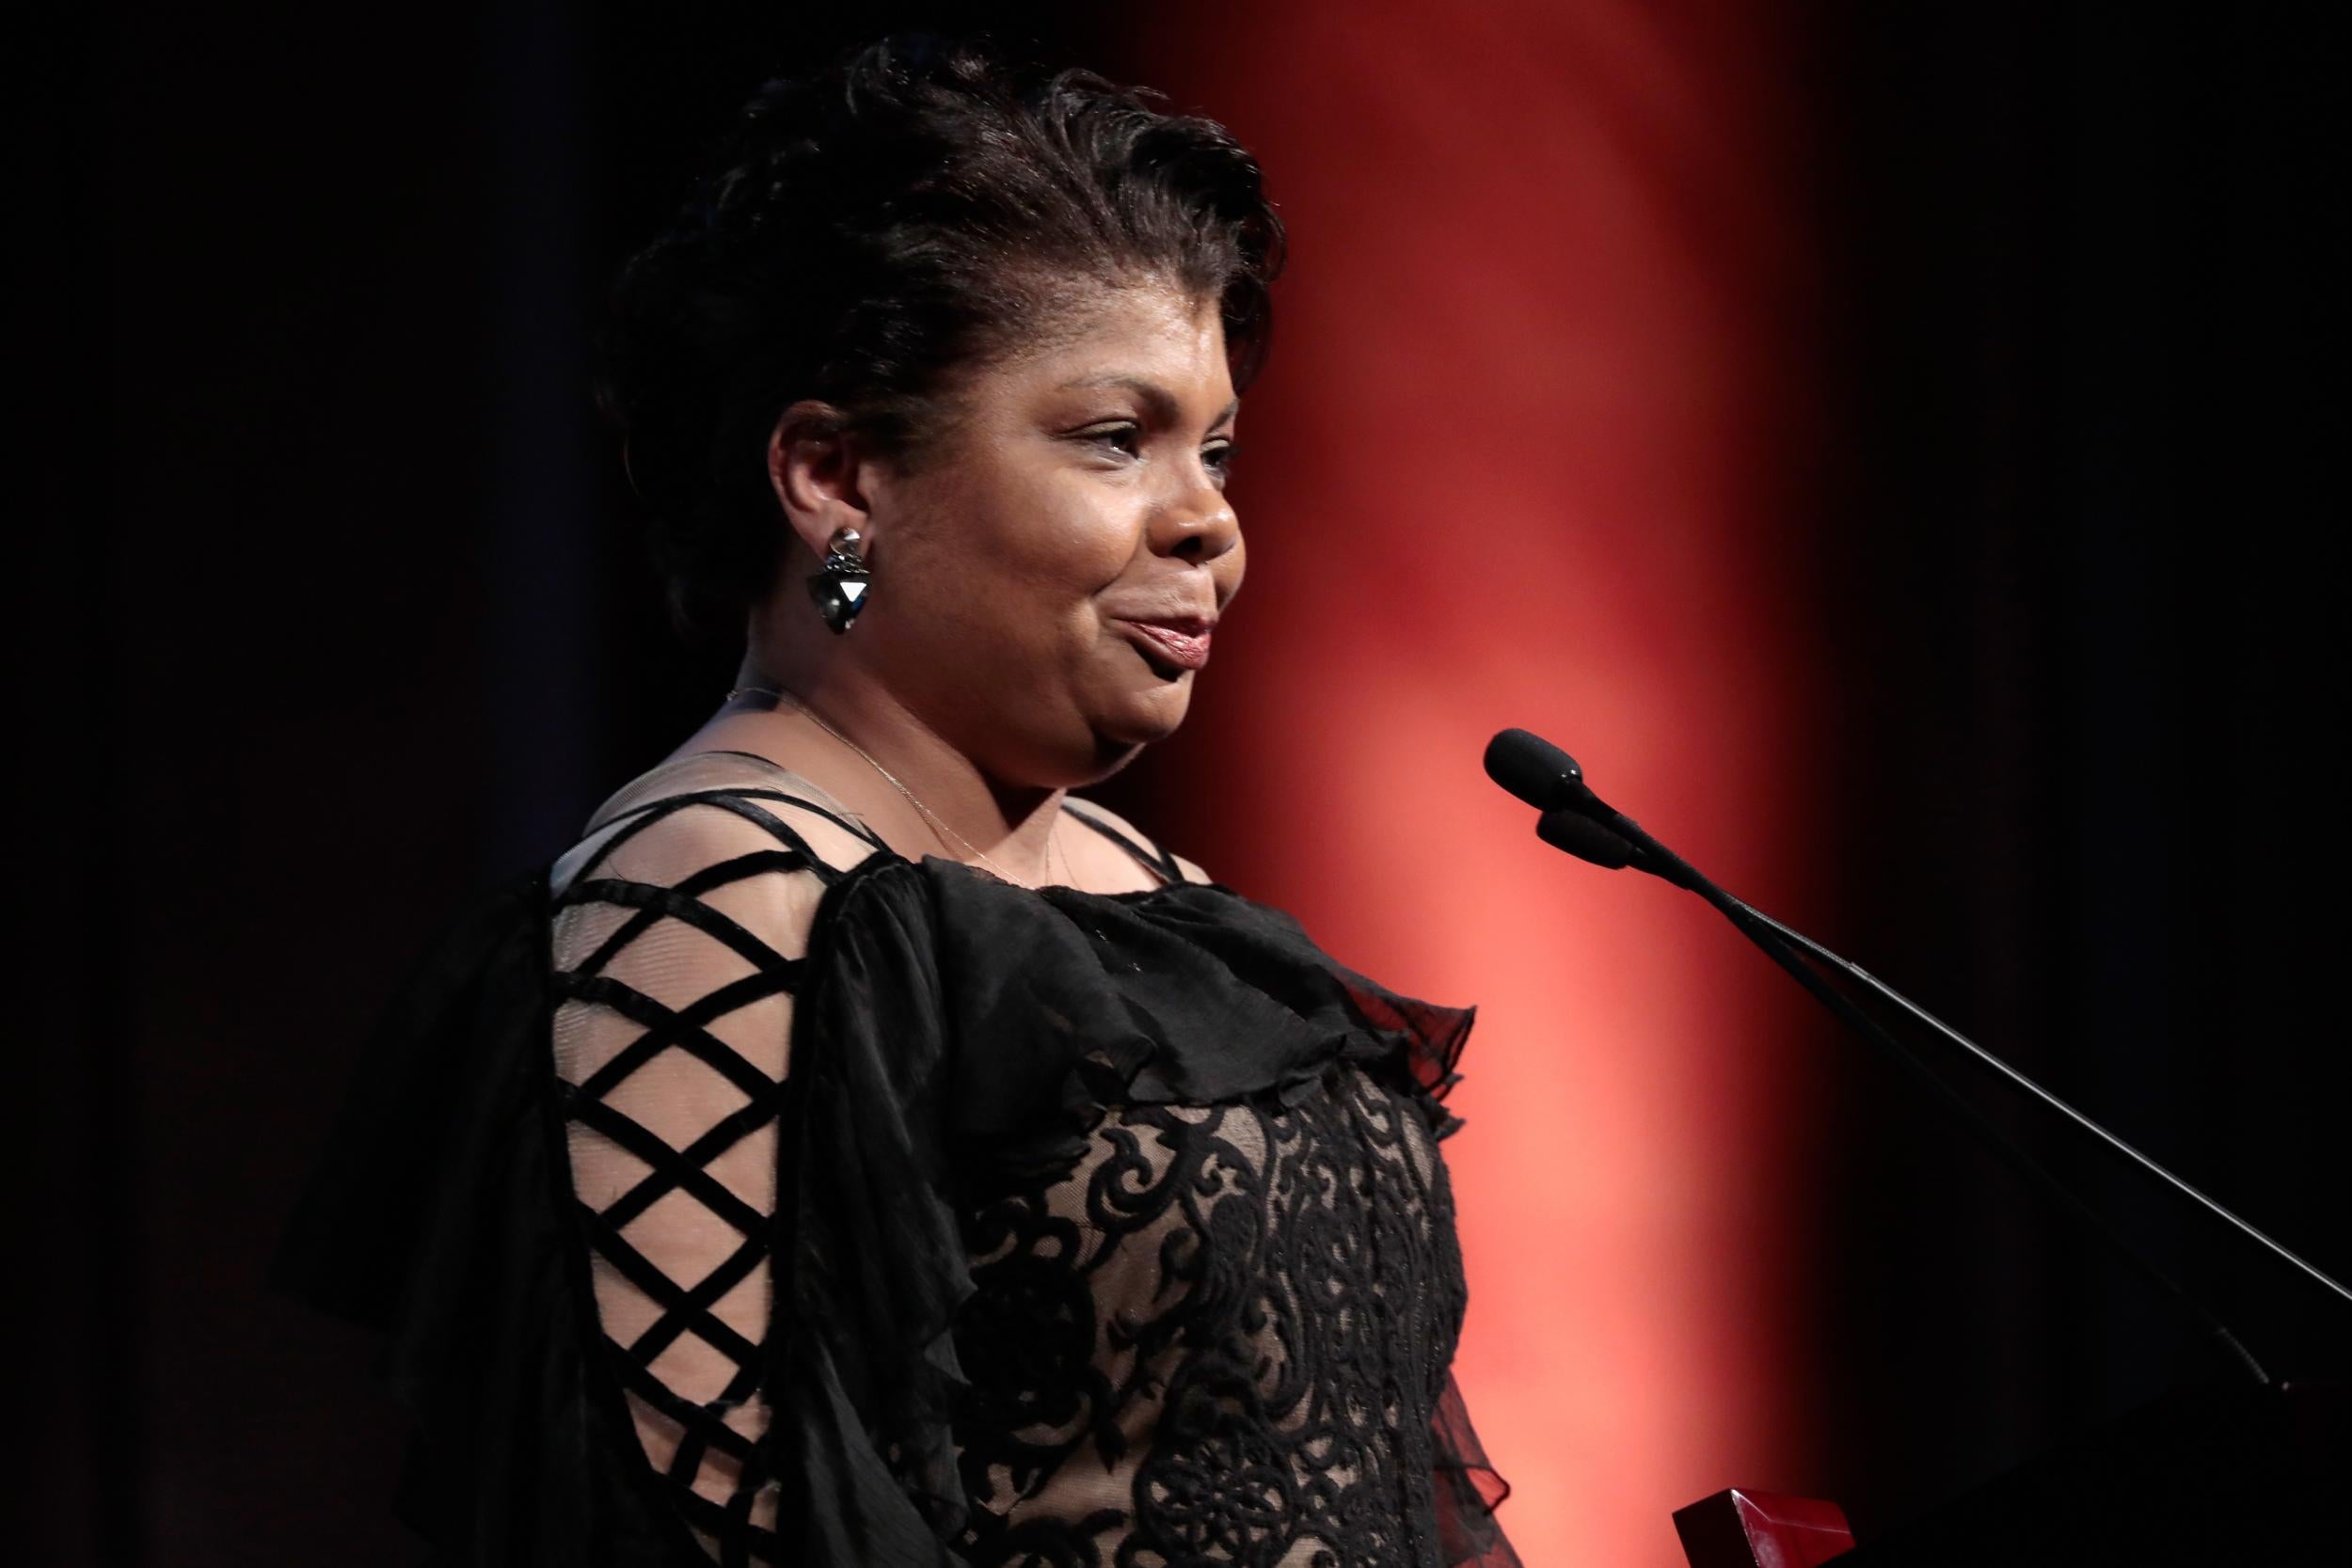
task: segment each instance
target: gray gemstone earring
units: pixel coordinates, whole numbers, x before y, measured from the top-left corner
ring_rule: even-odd
[[[855,529],[845,526],[833,533],[820,570],[806,578],[809,591],[828,625],[835,634],[843,634],[866,605],[871,575],[857,548],[862,537]]]

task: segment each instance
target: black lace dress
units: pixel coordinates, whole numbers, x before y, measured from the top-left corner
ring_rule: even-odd
[[[1517,1568],[1492,1513],[1507,1490],[1481,1452],[1449,1370],[1467,1299],[1440,1140],[1460,1124],[1441,1104],[1474,1014],[1395,995],[1324,955],[1292,918],[1183,869],[1074,801],[1066,808],[1162,879],[1136,894],[1020,888],[954,860],[904,860],[811,782],[749,753],[705,752],[669,762],[621,791],[556,865],[504,888],[450,927],[404,985],[279,1259],[280,1284],[388,1333],[384,1372],[419,1418],[397,1506],[451,1563],[850,1564]]]

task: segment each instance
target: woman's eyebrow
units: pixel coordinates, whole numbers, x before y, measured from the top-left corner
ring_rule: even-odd
[[[1136,392],[1157,418],[1172,423],[1181,413],[1181,404],[1174,394],[1155,382],[1131,374],[1113,372],[1065,382],[1058,390],[1103,386],[1119,386]],[[1237,410],[1240,399],[1237,395],[1218,414],[1211,424],[1220,424],[1232,418]]]

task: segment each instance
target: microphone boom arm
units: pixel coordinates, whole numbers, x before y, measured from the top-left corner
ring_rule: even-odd
[[[1600,823],[1630,843],[1650,864],[1643,865],[1703,897],[1836,1015],[1901,1069],[1921,1091],[1972,1132],[1984,1147],[2064,1211],[2196,1321],[2254,1382],[2268,1387],[2274,1380],[2224,1323],[2114,1228],[2113,1225],[1979,1111],[1900,1041],[1804,961],[1782,927],[1716,885],[1630,819],[1592,797]]]
[[[1724,896],[1749,919],[1768,927],[1781,939],[1857,981],[1964,1051],[1979,1063],[2139,1167],[2350,1304],[2351,1291],[2135,1147],[1899,991],[1891,985],[1820,943],[1726,893]]]

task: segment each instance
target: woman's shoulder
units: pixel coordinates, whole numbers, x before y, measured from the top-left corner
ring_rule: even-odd
[[[1212,879],[1200,865],[1182,855],[1175,853],[1156,838],[1144,832],[1122,816],[1097,802],[1076,795],[1065,795],[1064,808],[1099,825],[1106,825],[1150,857],[1174,865],[1184,881],[1206,883]]]
[[[675,887],[739,856],[768,856],[764,869],[798,873],[827,883],[888,847],[837,800],[809,779],[767,758],[747,752],[708,751],[675,755],[629,781],[596,809],[580,838],[549,868],[549,886],[558,898],[588,878],[613,878]]]

